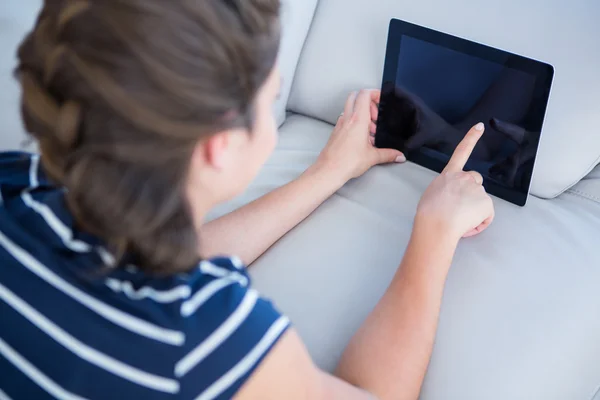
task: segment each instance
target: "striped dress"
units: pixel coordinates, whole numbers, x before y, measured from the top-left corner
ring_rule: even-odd
[[[251,288],[249,274],[237,258],[220,258],[202,262],[188,273],[161,278],[147,276],[134,266],[111,271],[102,270],[101,265],[112,258],[98,239],[74,229],[74,223],[64,204],[64,189],[54,186],[43,173],[38,155],[13,152],[0,154],[0,399],[194,399],[203,400],[232,398],[289,326],[289,320]]]

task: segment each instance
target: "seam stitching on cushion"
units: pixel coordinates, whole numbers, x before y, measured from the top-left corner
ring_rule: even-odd
[[[560,190],[555,194],[550,198],[553,198],[558,197],[558,196],[566,191],[567,191],[579,182],[589,174],[596,166],[600,164],[600,157],[599,157],[595,159],[595,161],[588,168],[584,174],[582,175],[575,181],[571,184],[566,186],[565,188]]]
[[[600,198],[575,189],[570,189],[565,192],[566,194],[570,194],[587,200],[595,202],[600,204]]]
[[[570,192],[575,193],[582,196],[595,201],[600,202],[600,197],[595,196],[580,190],[572,188],[573,189],[569,189]]]

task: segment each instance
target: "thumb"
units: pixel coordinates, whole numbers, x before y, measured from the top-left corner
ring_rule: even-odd
[[[392,162],[399,163],[403,163],[407,160],[404,154],[398,150],[394,149],[376,149],[377,155],[377,164],[392,163]]]

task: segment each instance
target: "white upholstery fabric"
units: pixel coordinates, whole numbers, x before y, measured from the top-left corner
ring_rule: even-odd
[[[600,202],[600,166],[595,167],[591,173],[570,189],[569,190],[570,193],[586,198],[592,201]]]
[[[351,90],[367,87],[380,87],[389,20],[392,16],[548,62],[555,66],[556,73],[532,186],[532,194],[547,198],[555,197],[585,176],[600,161],[600,130],[597,123],[600,107],[597,97],[600,92],[598,73],[600,69],[600,24],[596,23],[600,12],[600,3],[596,0],[575,0],[571,2],[557,2],[509,0],[503,1],[459,0],[452,1],[438,0],[412,1],[406,0],[329,0],[320,2],[297,71],[289,106],[292,111],[333,123],[342,108],[345,96]]]
[[[282,0],[281,16],[282,36],[279,60],[279,65],[282,78],[282,84],[280,96],[275,105],[275,112],[278,124],[281,125],[285,119],[288,99],[297,65],[315,10],[317,4],[317,0]]]
[[[276,150],[262,169],[258,178],[252,184],[245,193],[232,201],[218,207],[211,212],[209,219],[213,219],[223,215],[287,183],[301,175],[316,159],[326,143],[333,128],[331,125],[308,118],[294,115],[289,117],[279,131],[278,145]]]
[[[2,125],[0,137],[0,150],[13,149],[23,149],[26,136],[20,117],[19,87],[13,76],[13,71],[17,64],[16,53],[18,45],[33,24],[38,11],[41,5],[41,0],[30,0],[8,1],[0,1],[0,120]]]
[[[461,243],[448,281],[434,354],[423,390],[422,400],[472,400],[591,399],[600,382],[600,320],[599,316],[600,253],[597,249],[600,235],[600,204],[567,192],[554,200],[531,199],[524,209],[495,198],[497,220],[486,233]],[[435,174],[411,163],[375,168],[362,177],[349,183],[304,222],[282,239],[251,267],[256,286],[290,316],[318,364],[328,370],[333,369],[345,345],[384,291],[399,263],[410,234],[412,221],[418,199]],[[282,126],[279,148],[248,193],[236,202],[238,206],[296,177],[314,160],[331,132],[332,125],[294,115]]]

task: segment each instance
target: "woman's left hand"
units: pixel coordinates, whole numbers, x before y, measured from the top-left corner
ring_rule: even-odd
[[[317,163],[324,165],[327,169],[340,173],[345,181],[361,176],[374,165],[395,162],[401,163],[406,161],[405,157],[400,151],[393,149],[381,149],[374,147],[374,139],[378,114],[378,104],[380,100],[380,90],[363,90],[351,93],[346,102],[345,107],[326,146],[319,156]]]

